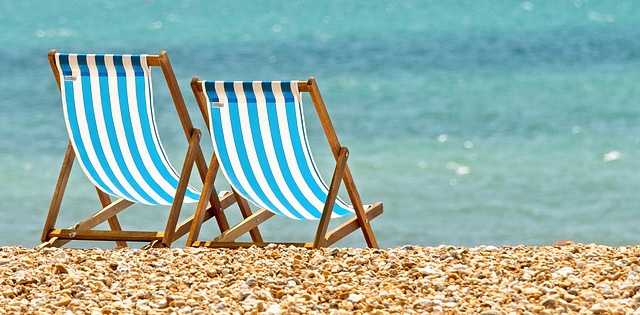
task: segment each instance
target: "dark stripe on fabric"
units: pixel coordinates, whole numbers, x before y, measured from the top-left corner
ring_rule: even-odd
[[[237,177],[232,167],[225,167],[231,164],[230,158],[228,154],[224,130],[222,126],[221,110],[220,108],[211,106],[211,103],[220,101],[219,97],[216,90],[215,82],[205,82],[204,90],[209,99],[210,113],[210,131],[216,150],[217,156],[224,171],[226,173],[231,185],[235,187],[238,191],[241,194],[253,202],[246,190],[241,186]]]
[[[109,194],[134,201],[151,204],[172,204],[179,176],[169,163],[158,136],[153,114],[150,77],[144,76],[147,72],[142,59],[146,56],[126,55],[131,61],[132,66],[125,66],[122,55],[75,55],[78,61],[77,71],[70,66],[69,54],[58,54],[58,65],[63,76],[61,80],[66,97],[65,101],[69,130],[80,161],[88,176],[102,189]],[[154,165],[145,165],[142,159],[140,143],[136,143],[135,129],[133,128],[132,115],[139,115],[142,135]],[[161,197],[162,201],[157,201],[149,195],[148,189],[143,188],[135,179],[131,171],[136,168],[150,188]],[[169,186],[173,186],[173,192],[169,193],[152,177],[147,167],[155,167]],[[89,131],[88,137],[91,141],[91,149],[82,141],[79,119],[85,120]],[[93,152],[106,176],[102,179],[89,158],[89,152]],[[122,147],[125,139],[119,139],[115,119],[121,119],[128,147]],[[110,80],[105,58],[108,56],[113,58],[113,68],[117,78]],[[185,196],[195,201],[199,199],[199,193],[189,186]],[[134,79],[134,90],[128,90],[127,69],[131,69]],[[83,100],[75,100],[74,87],[78,83],[83,95]],[[132,157],[134,165],[128,165],[122,150],[128,150]],[[84,108],[86,117],[77,117],[77,105]],[[133,92],[139,104],[129,104],[129,96]],[[91,84],[92,77],[91,71],[97,72],[97,85]],[[107,179],[121,193],[117,193],[106,186]],[[113,107],[118,106],[122,117],[114,117]],[[98,128],[98,121],[104,122],[105,132]],[[95,70],[90,64],[88,58],[95,58]],[[107,158],[107,149],[113,153],[113,161]],[[94,111],[100,107],[103,116],[98,117]],[[122,183],[115,174],[117,168],[122,175]],[[113,90],[118,104],[111,104]],[[73,80],[66,81],[70,75],[80,76]],[[100,93],[98,100],[98,91],[92,90],[97,86]],[[141,197],[133,197],[134,192]],[[130,187],[125,188],[125,181]],[[135,109],[132,113],[130,108]]]
[[[280,131],[280,124],[277,110],[277,106],[271,83],[265,84],[263,81],[263,90],[270,101],[268,101],[267,112],[268,114],[271,137],[277,161],[281,171],[281,174],[292,194],[302,206],[304,208],[308,211],[308,209],[313,207],[308,201],[300,189],[291,172],[290,167],[287,161]],[[299,219],[304,219],[304,217],[297,211],[292,213]]]
[[[260,166],[261,172],[266,181],[270,189],[280,203],[291,213],[298,216],[295,208],[285,196],[282,191],[275,178],[269,162],[269,158],[266,153],[264,142],[261,130],[261,124],[258,112],[258,106],[268,106],[268,104],[258,104],[253,89],[253,82],[244,82],[243,84],[245,95],[250,95],[247,99],[250,124],[253,141],[258,161]]]
[[[110,183],[121,193],[115,195],[121,195],[127,199],[134,199],[132,195],[128,193],[121,183],[118,180],[111,166],[108,162],[104,150],[103,141],[97,127],[97,123],[98,119],[103,120],[105,117],[96,117],[94,105],[98,106],[102,105],[93,103],[94,93],[100,91],[93,91],[92,89],[90,71],[86,55],[78,55],[78,65],[83,78],[80,80],[83,96],[83,103],[85,114],[85,121],[87,124],[92,147],[95,154],[102,169]],[[101,187],[104,191],[108,187]]]
[[[113,113],[113,104],[111,104],[110,90],[108,72],[105,61],[105,55],[96,55],[96,65],[99,76],[99,82],[101,99],[105,125],[111,148],[115,160],[120,171],[125,178],[127,182],[135,192],[139,195],[142,200],[136,200],[139,202],[154,203],[153,199],[139,184],[135,179],[127,166],[123,155],[120,141],[118,140]],[[114,105],[120,108],[120,104],[116,104]]]
[[[266,195],[262,187],[257,180],[255,171],[250,162],[242,130],[245,128],[250,128],[250,126],[244,126],[240,118],[240,111],[238,101],[238,93],[235,89],[233,82],[225,82],[224,86],[227,97],[229,97],[228,107],[231,126],[236,152],[238,156],[238,160],[241,165],[241,170],[248,183],[249,187],[253,190],[260,205],[266,208],[273,209],[278,209]],[[246,104],[241,105],[246,107]]]
[[[175,189],[177,187],[178,181],[167,169],[158,151],[155,146],[155,142],[152,135],[153,131],[151,126],[153,117],[149,117],[148,108],[150,104],[147,100],[147,96],[146,92],[147,88],[146,84],[147,78],[136,75],[135,79],[135,93],[137,104],[138,115],[140,118],[141,129],[147,152],[152,160],[153,165],[146,165],[146,168],[154,167],[163,178],[167,182]],[[169,203],[173,202],[174,195],[171,195],[158,185],[152,185],[157,194]],[[137,64],[140,64],[137,56],[131,60],[138,60]]]
[[[211,112],[210,127],[214,144],[222,169],[238,192],[254,203],[279,214],[283,214],[267,196],[266,189],[271,193],[293,218],[305,219],[300,210],[319,219],[322,209],[313,205],[307,197],[316,198],[323,204],[326,200],[328,188],[322,181],[313,161],[306,136],[301,102],[297,101],[292,89],[292,82],[260,82],[265,100],[265,104],[258,104],[253,82],[222,82],[206,81],[203,85],[208,99]],[[282,177],[288,189],[297,201],[295,206],[287,197],[278,182],[269,162],[270,157],[280,170],[278,177]],[[234,169],[229,150],[231,144],[225,142],[233,139],[239,165],[241,169]],[[341,200],[337,200],[334,212],[338,215],[343,215],[351,212]],[[218,95],[224,92],[228,102],[223,110],[212,105],[221,101]],[[267,140],[272,142],[275,157],[267,156],[265,144]],[[246,131],[250,131],[254,148],[246,148],[248,138],[244,139]],[[297,182],[292,172],[292,166],[301,175],[304,182]],[[254,150],[259,164],[251,166],[249,152],[253,155]],[[308,196],[300,189],[301,185],[306,185],[314,196]],[[244,125],[240,113],[247,110],[248,125]],[[228,115],[229,131],[223,126],[224,115]],[[264,106],[267,117],[261,117],[258,106]],[[267,124],[268,134],[262,135],[261,124]],[[268,187],[261,187],[257,176],[264,179]],[[240,183],[239,177],[244,178],[249,186],[243,187]],[[288,137],[292,147],[285,147],[284,137]],[[276,98],[284,97],[284,104],[276,102]],[[292,160],[287,159],[289,150],[293,150]],[[282,94],[274,93],[276,84]],[[287,134],[281,134],[281,128],[288,130]],[[247,194],[249,190],[253,191],[252,195]],[[238,108],[247,105],[246,109]],[[279,117],[279,106],[282,113]],[[244,95],[244,99],[240,95]]]
[[[137,113],[131,113],[129,107],[127,80],[126,76],[118,74],[117,79],[118,98],[121,105],[122,120],[128,145],[128,149],[132,156],[132,158],[136,168],[145,181],[155,193],[163,191],[150,174],[145,166],[141,156],[140,149],[137,144],[133,127],[132,118],[133,115],[137,115]],[[171,204],[173,197],[166,194],[160,195],[162,199]],[[114,56],[114,65],[122,65],[122,56]],[[116,70],[121,69],[124,71],[123,67],[115,66]],[[156,200],[153,204],[160,204]]]
[[[231,185],[243,196],[255,204],[258,204],[241,184],[233,168],[231,162],[228,150],[227,151],[226,137],[222,125],[221,108],[211,108],[210,127],[216,150],[217,156],[224,171]],[[213,102],[220,101],[218,100],[209,99]],[[216,94],[215,98],[217,98]]]
[[[292,144],[296,159],[295,163],[309,188],[316,197],[323,202],[326,201],[328,189],[326,186],[320,186],[321,182],[317,181],[307,163],[306,156],[307,149],[303,147],[300,140],[303,138],[299,131],[299,126],[300,120],[297,116],[297,106],[291,93],[289,84],[288,89],[288,93],[284,94],[287,100],[286,107],[287,118],[289,125],[289,136],[292,141]],[[339,211],[341,210],[337,202],[334,211]],[[320,209],[316,209],[318,216],[322,215]],[[301,116],[304,113],[300,113]]]
[[[105,63],[105,55],[101,54],[97,54],[99,55],[95,55],[95,62],[98,73],[98,76],[102,78],[108,76],[108,72]]]
[[[63,88],[65,92],[65,101],[67,116],[67,122],[69,127],[76,153],[78,155],[78,159],[81,163],[91,179],[93,179],[94,183],[103,188],[108,193],[115,195],[111,189],[108,189],[103,180],[98,176],[97,172],[91,163],[85,146],[82,140],[78,123],[74,90],[74,81],[67,81],[62,78]],[[65,54],[60,54],[58,57],[60,66],[63,73],[73,74],[69,61],[69,55]]]
[[[328,187],[321,181],[321,177],[313,164],[310,166],[307,161],[307,157],[311,157],[311,153],[306,141],[304,121],[304,115],[302,102],[296,102],[291,87],[291,82],[282,82],[282,89],[286,104],[286,108],[289,124],[290,136],[296,157],[297,165],[307,184],[317,198],[325,203],[328,192]],[[342,215],[349,213],[346,209],[343,208],[344,204],[341,200],[337,200],[333,210],[335,213]],[[321,209],[318,209],[318,216],[321,216]],[[302,134],[299,132],[302,130]]]

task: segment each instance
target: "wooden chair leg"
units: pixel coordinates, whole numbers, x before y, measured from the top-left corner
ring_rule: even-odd
[[[99,211],[79,222],[69,229],[67,230],[71,233],[75,231],[89,230],[106,221],[130,206],[133,202],[123,199],[118,199]],[[56,240],[51,238],[40,246],[45,247],[60,247],[71,241],[71,239],[58,239],[56,236]],[[52,233],[53,229],[47,233],[48,235]]]
[[[347,166],[346,166],[343,180],[345,184],[346,189],[350,197],[356,216],[358,222],[362,231],[366,242],[369,248],[378,248],[378,244],[375,237],[371,227],[369,218],[368,218],[351,174]]]
[[[63,196],[66,188],[71,170],[75,157],[75,152],[73,149],[71,142],[69,142],[67,148],[61,169],[54,193],[47,218],[44,225],[41,240],[43,242],[47,242],[50,238],[48,234],[55,226],[61,205]]]
[[[327,247],[332,245],[346,236],[360,228],[360,226],[356,215],[342,224],[326,234],[326,245]],[[368,220],[372,220],[378,216],[383,213],[383,205],[380,201],[365,210]]]
[[[214,187],[213,182],[215,178],[214,169],[211,165],[208,169],[200,199],[197,206],[193,221],[192,222],[187,241],[186,246],[191,246],[198,238],[202,223],[203,223],[207,205],[210,201],[211,196],[214,192]],[[219,205],[217,206],[213,203],[213,207],[219,209]],[[214,161],[215,157],[212,158],[211,164],[215,163]]]
[[[209,166],[209,170],[211,170],[211,174],[209,177],[209,179],[205,178],[203,183],[210,182],[211,188],[211,193],[209,199],[210,204],[212,207],[213,213],[219,228],[221,232],[229,229],[229,224],[223,209],[225,209],[230,205],[223,205],[218,195],[214,184],[216,175],[219,168],[219,164],[216,156],[214,152]],[[207,174],[210,172],[208,170]]]
[[[111,201],[109,195],[104,192],[97,187],[96,186],[96,190],[103,208],[111,204]],[[117,214],[107,220],[112,231],[122,231],[119,221],[117,218]],[[126,241],[116,241],[116,246],[121,247],[128,247]]]
[[[345,168],[349,153],[347,147],[342,147],[340,151],[328,193],[318,227],[314,242],[314,248],[327,247],[326,237],[325,237],[338,193],[343,173]]]
[[[42,246],[62,246],[70,241],[57,238],[51,239],[49,236],[50,231],[54,229],[61,205],[62,200],[75,157],[75,152],[73,149],[71,142],[69,142],[61,170],[47,218],[45,222],[41,239],[44,244]],[[103,208],[111,204],[111,202],[107,194],[99,190],[98,193]],[[116,216],[114,215],[108,219],[110,226],[112,230],[122,230]],[[75,225],[75,228],[80,229],[89,229],[93,227],[87,227],[81,222]],[[117,246],[127,246],[126,242],[121,241],[116,242]]]
[[[309,78],[306,84],[302,84],[302,88],[310,94],[319,118],[328,141],[335,158],[338,160],[341,147],[338,138],[327,111],[326,106],[323,100],[318,87],[314,78]],[[378,245],[365,212],[348,165],[344,169],[343,180],[355,212],[358,222],[363,232],[366,243],[371,248],[378,248]]]
[[[215,217],[217,212],[223,213],[223,209],[226,209],[236,202],[232,192],[229,192],[221,198],[219,198],[221,206],[220,210],[214,209],[214,207],[210,205],[206,209],[202,211],[203,215],[203,223],[206,222],[212,218]],[[176,228],[176,231],[174,237],[177,239],[189,233],[194,221],[196,216],[195,214],[181,222]]]
[[[195,161],[203,184],[210,180],[212,192],[216,192],[217,191],[214,184],[215,179],[219,165],[216,157],[214,153],[208,168],[205,164],[203,155],[200,149],[199,151],[196,152],[196,156]],[[217,194],[212,193],[208,199],[211,205],[214,212],[214,216],[216,220],[221,232],[229,228],[229,224],[223,209],[226,209],[221,204],[220,199]],[[211,169],[211,176],[208,175]]]
[[[240,195],[233,189],[234,196],[236,196],[236,202],[237,202],[241,212],[244,219],[246,219],[253,215],[249,204],[245,198]],[[264,242],[257,226],[257,225],[249,231],[251,238],[253,242]]]
[[[185,158],[176,192],[167,223],[162,243],[162,246],[169,247],[174,240],[174,236],[185,194],[188,187],[190,175],[193,167],[196,151],[200,150],[199,142],[201,137],[200,129],[194,128],[189,144],[188,150]]]

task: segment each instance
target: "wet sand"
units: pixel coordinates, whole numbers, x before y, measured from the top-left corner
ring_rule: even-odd
[[[563,246],[535,247],[501,247],[485,246],[466,248],[449,246],[429,247],[407,246],[383,250],[340,248],[311,250],[272,245],[265,249],[254,248],[234,250],[182,248],[141,250],[135,249],[34,249],[18,247],[0,247],[0,313],[11,312],[42,314],[208,314],[212,313],[253,314],[351,314],[355,313],[382,314],[396,313],[407,314],[437,313],[444,314],[554,314],[559,313],[600,314],[639,314],[640,288],[639,247],[611,247],[594,245],[570,244]]]

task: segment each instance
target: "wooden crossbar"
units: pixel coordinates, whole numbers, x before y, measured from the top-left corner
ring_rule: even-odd
[[[232,241],[251,230],[252,230],[260,224],[275,215],[274,213],[263,209],[251,215],[250,215],[238,224],[224,232],[219,236],[214,239],[214,241],[221,242],[225,242]]]
[[[197,247],[220,248],[248,248],[252,246],[261,247],[265,247],[271,244],[310,248],[319,248],[313,243],[291,242],[242,242],[218,241],[215,240],[211,241],[194,241],[190,246]],[[349,234],[359,229],[358,220],[354,217],[327,233],[326,238],[326,247],[331,246]],[[377,217],[383,213],[383,207],[382,203],[377,203],[366,209],[366,214],[371,220]]]
[[[203,215],[201,224],[207,221],[212,218],[218,218],[224,213],[223,211],[229,207],[235,202],[235,198],[232,192],[227,192],[223,197],[219,199],[220,204],[219,207],[214,206],[210,206],[203,211]],[[194,220],[196,216],[195,214],[185,220],[176,227],[175,236],[179,238],[189,233]],[[220,231],[224,231],[228,229],[228,222],[224,221],[227,225],[227,228],[220,227]]]
[[[49,237],[56,237],[60,239],[73,240],[93,240],[116,241],[150,242],[157,240],[161,241],[164,236],[164,232],[153,232],[131,231],[120,231],[98,230],[88,230],[66,229],[55,229],[49,233]]]
[[[331,231],[326,235],[326,246],[330,246],[343,238],[347,235],[355,231],[360,228],[359,222],[357,217],[353,217]],[[380,201],[372,206],[365,210],[365,213],[369,221],[377,217],[383,213],[383,205]]]
[[[267,247],[268,245],[275,244],[280,245],[300,247],[309,248],[309,249],[314,248],[314,244],[312,243],[281,242],[274,243],[262,242],[226,242],[204,241],[197,241],[192,244],[193,247],[222,248],[229,248],[233,249],[244,248],[248,248],[252,246],[261,247]]]

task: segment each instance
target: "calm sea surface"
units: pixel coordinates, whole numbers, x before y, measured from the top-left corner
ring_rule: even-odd
[[[547,245],[561,239],[617,246],[640,244],[640,3],[631,1],[260,1],[199,1],[57,2],[1,0],[0,11],[0,245],[37,246],[68,140],[63,120],[59,94],[46,57],[49,50],[84,53],[151,53],[167,50],[196,126],[205,129],[189,87],[191,76],[214,80],[301,80],[316,77],[341,142],[351,150],[350,165],[364,202],[383,201],[386,213],[371,223],[382,248],[406,244],[474,246],[481,245]],[[158,125],[163,143],[176,167],[180,166],[187,146],[161,76],[154,76]],[[100,208],[96,193],[76,163],[57,225],[67,227]],[[264,224],[263,234],[267,240],[312,240],[316,222],[301,222],[278,218]],[[333,170],[332,159],[310,100],[306,99],[309,137],[317,163],[327,180]],[[140,207],[125,211],[120,218],[125,229],[162,230],[169,210]],[[362,235],[354,232],[340,246],[364,246]],[[74,243],[78,246],[114,247],[112,243]],[[200,235],[214,235],[216,225],[210,222]],[[184,207],[184,218],[193,212],[194,205]],[[204,151],[209,156],[212,152],[207,136]],[[219,177],[218,187],[225,188],[223,177]]]

